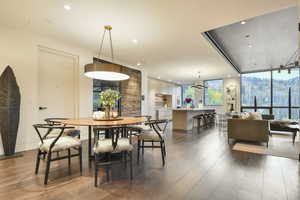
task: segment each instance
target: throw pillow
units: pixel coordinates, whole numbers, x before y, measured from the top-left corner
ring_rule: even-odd
[[[262,120],[262,116],[261,113],[257,112],[252,112],[248,113],[250,114],[250,119],[255,120]]]
[[[240,118],[244,120],[248,120],[250,118],[250,114],[246,112],[244,114],[243,112],[240,116]]]

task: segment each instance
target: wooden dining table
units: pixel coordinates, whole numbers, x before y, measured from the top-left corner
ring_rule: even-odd
[[[55,120],[61,122],[62,124],[74,126],[87,126],[88,128],[88,148],[89,160],[93,160],[92,151],[92,127],[98,126],[107,127],[111,127],[126,126],[140,124],[146,121],[146,117],[136,117],[122,116],[115,120],[95,120],[92,118],[79,118],[60,120]]]

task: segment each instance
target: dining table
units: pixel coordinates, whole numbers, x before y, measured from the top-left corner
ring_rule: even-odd
[[[78,126],[83,126],[88,127],[88,148],[89,160],[93,160],[94,158],[92,154],[92,128],[95,127],[103,127],[107,128],[112,127],[126,126],[140,124],[145,122],[147,118],[143,117],[138,117],[122,116],[115,119],[111,119],[107,120],[104,119],[96,120],[92,118],[76,118],[70,119],[56,120],[59,122],[65,125]]]

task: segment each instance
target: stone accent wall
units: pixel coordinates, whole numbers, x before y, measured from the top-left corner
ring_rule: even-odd
[[[122,72],[129,75],[130,79],[123,81],[121,81],[121,87],[120,89],[122,97],[121,100],[121,114],[124,116],[136,116],[141,115],[141,73],[140,71],[125,67],[122,67]]]

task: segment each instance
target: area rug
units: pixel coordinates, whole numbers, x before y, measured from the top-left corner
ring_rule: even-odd
[[[281,157],[284,157],[298,160],[299,157],[300,147],[299,137],[296,138],[296,142],[293,146],[292,140],[292,136],[283,134],[278,133],[280,134],[273,134],[273,135],[269,140],[269,147],[267,147],[265,143],[255,143],[237,142],[233,145],[232,150],[239,151],[254,153],[259,154],[269,155]]]

